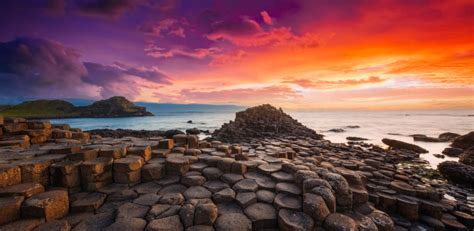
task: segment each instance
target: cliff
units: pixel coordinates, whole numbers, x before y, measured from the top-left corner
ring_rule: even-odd
[[[6,107],[0,111],[0,115],[7,117],[40,118],[89,118],[105,118],[122,117],[145,116],[152,116],[153,114],[147,111],[145,107],[136,106],[136,105],[129,101],[124,97],[116,96],[105,100],[101,100],[87,106],[77,107],[67,101],[61,100],[41,100],[27,101],[17,105]]]

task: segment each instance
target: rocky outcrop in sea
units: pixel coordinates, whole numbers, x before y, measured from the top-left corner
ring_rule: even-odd
[[[256,107],[249,108],[244,111],[238,112],[236,114],[235,120],[228,123],[223,124],[221,128],[214,131],[212,135],[215,139],[227,142],[238,142],[249,141],[254,138],[265,138],[287,136],[295,136],[306,137],[316,139],[321,139],[323,136],[308,128],[285,113],[281,109],[278,109],[268,104],[264,104]]]
[[[427,171],[417,164],[421,161],[414,152],[401,149],[384,149],[369,144],[365,146],[330,143],[309,130],[298,132],[287,131],[287,127],[304,128],[281,111],[268,106],[261,106],[240,114],[237,124],[244,127],[224,125],[211,140],[201,140],[195,135],[178,133],[139,138],[130,136],[118,138],[95,135],[64,125],[55,125],[45,121],[30,121],[22,119],[0,119],[0,126],[8,126],[15,129],[2,134],[0,144],[0,230],[234,230],[365,230],[369,231],[416,230],[472,230],[474,223],[473,211],[474,205],[473,188],[451,185],[441,178],[427,176]],[[276,125],[264,116],[283,119],[286,125]],[[257,124],[265,133],[252,129],[251,124]],[[226,141],[217,140],[220,137],[228,137]],[[260,117],[260,122],[250,121]],[[233,133],[230,128],[239,129]]]

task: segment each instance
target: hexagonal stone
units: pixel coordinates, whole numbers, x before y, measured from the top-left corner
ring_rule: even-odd
[[[98,192],[92,192],[79,199],[72,202],[71,205],[71,212],[75,213],[86,212],[95,212],[95,210],[99,208],[104,202],[107,196],[106,194]]]
[[[213,181],[208,181],[202,185],[205,187],[209,190],[214,193],[222,190],[226,188],[229,188],[229,185],[221,181],[217,180],[211,180]]]
[[[193,171],[197,171],[202,172],[204,168],[205,170],[205,168],[209,166],[205,163],[201,162],[196,162],[198,163],[192,163],[190,166],[190,170]]]
[[[182,175],[189,171],[189,167],[190,163],[189,164],[189,159],[183,156],[168,156],[166,159],[166,170],[167,174],[172,175]]]
[[[163,194],[159,201],[159,203],[173,205],[179,205],[183,204],[184,200],[185,200],[184,196],[180,193],[165,193],[167,194]]]
[[[215,203],[229,202],[234,200],[236,195],[235,191],[230,188],[226,188],[222,190],[213,194],[212,198]]]
[[[272,179],[278,182],[294,182],[294,178],[292,174],[283,171],[279,171],[271,174]]]
[[[244,211],[244,212],[247,216],[252,222],[252,227],[254,230],[265,229],[277,228],[277,212],[273,206],[265,203],[256,203],[247,207]]]
[[[255,180],[253,179],[244,179],[240,181],[234,184],[234,185],[232,188],[237,192],[255,192],[258,188],[258,186]]]
[[[250,231],[252,228],[252,223],[244,214],[238,213],[227,213],[218,217],[216,221],[214,226],[216,229],[216,231]]]
[[[0,189],[0,196],[4,197],[9,196],[23,196],[26,198],[28,198],[36,194],[44,192],[44,186],[38,183],[22,183],[24,184],[19,184]]]
[[[255,193],[253,192],[242,192],[237,194],[236,199],[237,203],[243,208],[245,208],[252,204],[257,202],[257,198]]]
[[[141,169],[141,177],[143,181],[149,181],[161,179],[163,176],[165,171],[165,167],[161,164],[159,163],[148,163],[150,164],[145,164]]]
[[[284,209],[280,209],[278,215],[278,219],[279,229],[285,231],[292,231],[296,230],[301,231],[312,230],[313,226],[314,226],[314,222],[311,217],[302,212],[292,210]]]
[[[274,192],[266,190],[259,190],[256,192],[257,198],[257,199],[259,202],[263,202],[271,204],[273,204],[274,199],[276,195]]]
[[[13,196],[9,197],[4,197],[0,198],[0,225],[2,225],[19,219],[21,214],[21,205],[24,200],[24,196]]]
[[[10,231],[21,231],[26,230],[30,231],[34,229],[44,222],[42,219],[37,218],[35,219],[23,219],[13,222],[7,224],[0,227],[1,230]]]
[[[74,230],[101,230],[106,227],[112,224],[115,220],[115,211],[111,211],[107,212],[99,213],[98,214],[90,216],[80,222],[74,228]]]
[[[208,190],[205,188],[201,186],[191,186],[193,187],[189,187],[183,194],[187,200],[194,199],[199,199],[210,198],[212,195],[212,193]]]
[[[274,200],[274,205],[275,205],[277,209],[284,209],[297,210],[301,210],[302,206],[302,200],[301,196],[299,196],[283,193],[278,193]]]
[[[129,202],[120,206],[117,210],[117,218],[115,219],[137,218],[144,218],[147,213],[150,207],[133,203]]]
[[[326,217],[330,214],[330,212],[326,205],[324,200],[321,196],[314,194],[309,193],[305,193],[303,196],[303,211],[311,217],[312,217],[314,221],[320,222],[324,221]]]
[[[213,167],[207,167],[202,170],[203,175],[209,180],[218,180],[221,176],[223,173],[219,168]]]
[[[68,214],[69,210],[69,204],[68,193],[65,191],[55,190],[37,194],[31,197],[24,202],[22,206],[22,216],[29,217],[43,218],[48,221],[61,218]]]
[[[178,230],[184,230],[183,224],[181,223],[180,218],[177,214],[173,216],[167,217],[159,219],[156,219],[149,222],[145,229],[145,231],[151,231]]]
[[[156,204],[151,207],[151,208],[149,212],[147,213],[146,218],[149,221],[157,219],[159,219],[171,216],[176,215],[180,212],[182,206],[178,205]]]
[[[324,222],[324,228],[327,230],[358,230],[356,222],[351,218],[345,215],[338,213],[333,213],[328,216]]]
[[[160,195],[168,193],[182,193],[188,189],[186,186],[179,184],[172,184],[174,185],[169,185],[164,187],[160,190],[158,194]]]
[[[243,213],[243,211],[241,207],[234,201],[230,202],[226,202],[217,204],[219,217],[220,216],[228,213]]]
[[[139,194],[143,194],[152,193],[156,194],[160,189],[161,191],[161,186],[154,182],[145,182],[147,183],[142,183],[137,185],[133,187],[133,190],[137,192]]]
[[[122,219],[117,219],[113,224],[102,230],[107,231],[126,231],[124,230],[131,231],[143,231],[147,224],[147,222],[145,219],[141,218],[120,218]]]
[[[258,170],[263,173],[269,175],[273,173],[281,170],[281,165],[279,164],[262,164],[258,166]]]
[[[215,231],[214,227],[209,225],[194,225],[196,226],[192,226],[186,229],[186,231]]]
[[[295,184],[291,183],[287,183],[285,182],[283,183],[277,183],[275,187],[275,191],[278,193],[286,193],[296,195],[300,195],[302,192],[301,188]]]
[[[195,207],[194,220],[194,224],[197,225],[212,225],[217,218],[218,214],[217,208],[215,204],[211,203],[200,203]]]
[[[225,173],[227,174],[223,174],[220,178],[222,181],[230,185],[234,185],[237,182],[244,179],[244,178],[241,174],[229,173]]]
[[[113,168],[114,172],[127,172],[139,170],[143,165],[144,164],[144,160],[140,158],[136,158],[136,156],[132,156],[128,157],[115,160],[113,164]]]
[[[195,208],[192,204],[184,204],[186,205],[182,206],[179,212],[179,215],[183,224],[185,228],[192,226],[193,226],[194,222],[194,218]]]
[[[261,189],[274,190],[276,184],[275,183],[271,178],[260,173],[256,172],[249,172],[244,175],[246,179],[254,179],[259,187]]]
[[[159,201],[160,197],[160,196],[155,193],[147,193],[149,194],[144,194],[139,196],[139,197],[134,200],[133,199],[133,203],[141,205],[150,206],[155,204]]]
[[[194,186],[199,186],[203,185],[206,181],[206,178],[202,176],[198,175],[193,175],[189,176],[183,176],[181,179],[181,183],[184,185],[189,186],[187,187]]]
[[[42,224],[35,228],[34,231],[67,231],[71,230],[71,225],[65,220],[55,220],[45,223]]]

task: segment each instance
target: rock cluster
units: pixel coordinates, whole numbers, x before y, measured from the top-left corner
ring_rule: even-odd
[[[474,186],[474,132],[469,132],[471,133],[456,137],[450,147],[446,148],[443,153],[449,156],[459,157],[459,161],[446,161],[439,164],[438,167],[439,170],[446,178],[455,183],[462,184],[466,184],[472,187]]]
[[[405,161],[418,161],[411,152],[399,150],[385,150],[371,146],[366,148],[356,145],[335,144],[319,139],[287,135],[253,138],[246,142],[230,144],[215,140],[211,141],[200,140],[194,135],[176,134],[170,139],[162,136],[146,138],[127,137],[117,138],[82,135],[68,136],[69,132],[80,132],[65,125],[52,125],[45,121],[7,120],[6,125],[12,127],[11,122],[26,123],[27,130],[58,130],[56,135],[47,135],[45,141],[32,144],[26,137],[19,142],[0,147],[0,212],[0,230],[217,230],[381,230],[473,230],[473,192],[448,185],[441,181],[424,178],[409,168],[402,168],[400,164]],[[15,136],[8,132],[2,135],[2,140]],[[18,134],[24,133],[18,128]]]
[[[317,134],[315,131],[310,129],[303,125],[281,110],[267,104],[262,105],[246,109],[245,111],[237,112],[235,120],[225,124],[219,129],[215,130],[212,136],[218,140],[228,142],[237,142],[248,141],[252,138],[277,137],[280,136],[291,136],[308,137],[316,139],[321,139],[322,135]]]

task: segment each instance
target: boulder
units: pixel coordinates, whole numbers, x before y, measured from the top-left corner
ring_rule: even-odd
[[[445,148],[442,152],[444,154],[451,157],[458,157],[463,153],[463,149],[450,147]]]
[[[473,131],[469,133],[458,137],[455,139],[451,145],[452,147],[457,148],[464,149],[468,149],[472,147],[474,147],[474,131]]]
[[[419,146],[401,141],[390,139],[385,138],[381,141],[385,144],[393,148],[400,149],[409,150],[418,153],[428,153],[428,151],[426,149],[422,148]]]
[[[467,165],[474,166],[474,148],[469,148],[469,149],[465,151],[461,154],[459,158],[459,162],[460,162]]]
[[[453,182],[459,183],[461,184],[474,185],[474,166],[472,166],[457,162],[453,161],[446,161],[444,162],[443,162],[438,165],[438,169],[441,173],[444,176],[448,179]]]
[[[439,139],[446,142],[447,141],[452,141],[461,135],[458,135],[460,134],[449,132],[444,132],[446,133],[442,133],[438,136],[438,140]]]

